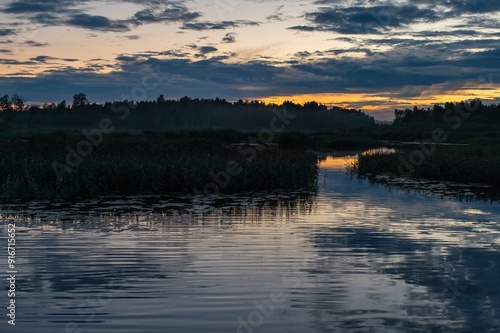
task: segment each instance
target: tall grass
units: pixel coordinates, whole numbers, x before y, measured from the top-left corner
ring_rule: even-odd
[[[414,178],[422,178],[431,180],[448,181],[463,183],[478,183],[496,186],[500,186],[500,174],[498,167],[500,164],[500,155],[486,154],[482,151],[478,152],[470,148],[465,149],[467,150],[457,151],[441,149],[426,158],[421,165],[413,165],[414,171],[410,176]],[[376,154],[360,156],[359,160],[349,168],[350,172],[358,175],[362,177],[388,174],[400,176],[401,159],[409,160],[410,151],[391,154]]]
[[[220,192],[230,193],[255,190],[311,188],[315,186],[318,169],[315,156],[303,152],[291,151],[283,151],[269,146],[256,154],[256,158],[249,161],[234,148],[220,140],[203,138],[172,140],[163,138],[149,139],[129,137],[121,137],[109,138],[91,154],[83,159],[81,164],[64,174],[62,181],[58,182],[52,164],[55,160],[64,165],[66,153],[64,148],[67,144],[75,148],[78,138],[37,138],[20,141],[13,140],[0,144],[0,195],[4,198],[62,198],[91,197],[105,194],[120,193],[124,194],[147,193],[165,194],[175,192],[191,193],[196,189],[202,192],[207,184],[215,182],[210,173],[216,174],[226,170],[229,161],[236,161],[241,167],[241,173],[231,178],[227,186],[219,186]]]

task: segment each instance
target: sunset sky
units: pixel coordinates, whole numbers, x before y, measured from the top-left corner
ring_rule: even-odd
[[[186,95],[201,98],[221,97],[233,101],[241,99],[258,99],[270,102],[315,100],[330,105],[348,106],[368,112],[379,119],[392,119],[394,107],[428,106],[435,103],[481,98],[488,103],[500,103],[500,1],[484,0],[408,0],[386,1],[364,0],[315,1],[301,0],[206,0],[152,1],[130,0],[11,0],[0,3],[0,95],[18,93],[24,95],[30,103],[70,101],[76,92],[85,92],[90,101],[156,99],[161,93],[167,98],[179,98]]]

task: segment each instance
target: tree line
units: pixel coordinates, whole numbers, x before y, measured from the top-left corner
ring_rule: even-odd
[[[465,115],[464,119],[471,123],[480,124],[496,124],[500,125],[500,104],[485,105],[481,100],[477,99],[467,102],[448,102],[443,105],[439,104],[435,104],[432,108],[419,108],[415,106],[413,109],[396,109],[394,115],[395,115],[394,124],[415,123],[440,123],[447,122],[455,117]]]
[[[113,101],[102,103],[91,103],[83,92],[73,95],[73,103],[70,105],[66,102],[27,106],[23,97],[19,95],[4,96],[0,105],[1,117],[5,120],[2,125],[14,128],[36,128],[67,129],[92,128],[98,125],[100,120],[106,117],[116,116],[116,110],[126,109],[126,116],[118,120],[115,124],[117,129],[126,130],[142,129],[159,130],[173,130],[207,128],[230,128],[240,130],[254,130],[269,126],[270,120],[275,116],[276,112],[286,112],[294,116],[286,130],[315,131],[329,131],[346,130],[374,125],[374,119],[359,110],[336,107],[328,107],[314,101],[302,104],[287,101],[280,104],[267,104],[260,101],[245,101],[229,102],[222,98],[206,99],[193,98],[186,96],[179,99],[166,99],[161,94],[156,100],[144,101]]]

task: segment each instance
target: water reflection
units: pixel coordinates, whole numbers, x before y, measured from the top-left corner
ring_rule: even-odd
[[[433,328],[445,332],[457,330],[476,331],[470,329],[489,326],[497,314],[498,308],[492,307],[491,300],[500,296],[500,287],[493,277],[499,276],[500,268],[495,264],[500,258],[500,253],[486,249],[455,248],[451,251],[443,251],[442,245],[428,239],[416,240],[396,234],[382,233],[375,229],[356,229],[332,228],[313,235],[322,268],[331,272],[325,276],[323,295],[332,295],[332,289],[340,289],[334,293],[336,298],[332,308],[338,308],[332,320],[332,326],[346,328],[370,328],[374,323],[366,319],[371,317],[378,325],[403,331],[420,330]],[[332,275],[341,276],[350,283],[339,284],[336,279],[332,279]],[[328,305],[324,300],[319,300],[317,307]],[[500,305],[497,298],[495,307]]]
[[[496,203],[460,201],[390,190],[385,187],[349,177],[339,165],[347,160],[340,156],[338,160],[326,159],[323,164],[317,193],[283,192],[241,194],[237,196],[107,197],[73,203],[53,202],[20,203],[1,206],[2,225],[15,220],[18,227],[19,291],[18,325],[13,329],[2,324],[2,332],[136,332],[419,332],[499,332],[500,288],[498,284],[500,252],[500,205]],[[281,293],[283,302],[271,303],[275,292]],[[0,260],[0,272],[6,272],[5,260]],[[1,239],[5,239],[6,228],[1,227]]]
[[[75,202],[34,201],[26,203],[19,203],[3,204],[0,213],[0,219],[17,221],[21,227],[36,227],[42,225],[51,225],[57,228],[65,229],[97,230],[102,232],[115,231],[122,231],[128,229],[138,231],[186,223],[196,223],[207,221],[224,223],[233,222],[258,222],[265,218],[269,218],[279,216],[289,220],[295,216],[311,214],[315,206],[316,192],[294,191],[296,192],[263,192],[235,195],[220,195],[194,196],[190,195],[164,196],[141,195],[137,196],[106,196],[90,200],[83,200]]]
[[[444,181],[435,181],[424,179],[418,179],[385,175],[370,175],[366,177],[372,184],[384,184],[389,191],[402,191],[408,193],[417,193],[423,195],[432,195],[441,198],[450,198],[462,201],[487,201],[496,202],[500,201],[500,189],[492,186],[481,184],[466,184]],[[347,168],[355,163],[360,155],[381,154],[392,154],[398,151],[395,149],[382,147],[375,149],[364,151],[323,155],[319,155],[319,162],[322,169],[327,170],[348,171]]]

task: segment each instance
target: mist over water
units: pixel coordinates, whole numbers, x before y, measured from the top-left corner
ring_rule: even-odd
[[[252,193],[236,195],[157,197],[152,196],[106,197],[73,203],[41,202],[2,204],[2,239],[6,238],[6,224],[16,222],[18,270],[16,328],[1,322],[2,332],[327,332],[494,332],[499,330],[500,288],[498,284],[500,253],[500,206],[497,202],[462,201],[453,198],[400,191],[348,177],[343,167],[344,158],[329,159],[322,164],[317,193],[281,192]],[[0,272],[7,271],[5,260],[0,260]]]

